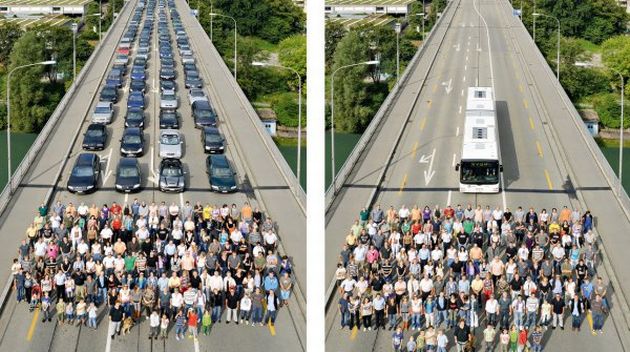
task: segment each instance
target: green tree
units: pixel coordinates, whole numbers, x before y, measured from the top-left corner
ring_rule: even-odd
[[[325,34],[325,60],[327,68],[330,68],[330,65],[332,65],[334,53],[340,40],[344,37],[347,32],[346,28],[340,23],[331,21],[326,21]]]
[[[630,37],[623,35],[613,37],[603,42],[601,46],[603,63],[608,67],[612,68],[620,72],[625,78],[630,77]]]
[[[615,93],[604,93],[593,97],[592,100],[594,108],[598,114],[601,122],[605,126],[611,128],[620,128],[620,116],[621,108],[619,95]],[[630,119],[624,119],[624,128],[630,128]],[[630,103],[625,100],[624,105],[626,111],[630,107]]]
[[[280,42],[278,46],[279,60],[282,65],[287,66],[296,70],[304,80],[306,76],[306,36],[302,34],[297,34],[286,38]]]
[[[20,37],[23,33],[22,28],[14,22],[5,22],[0,28],[0,65],[5,66],[7,65],[9,57],[15,43]]]

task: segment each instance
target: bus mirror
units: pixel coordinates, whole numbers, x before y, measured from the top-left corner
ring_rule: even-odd
[[[455,166],[455,171],[459,171],[460,165],[458,162]]]
[[[499,171],[502,172],[503,172],[503,165],[499,165]]]

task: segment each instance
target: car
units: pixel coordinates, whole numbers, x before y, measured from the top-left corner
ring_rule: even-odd
[[[197,68],[195,64],[193,63],[185,63],[187,64],[183,64],[183,68],[184,72],[191,71],[197,71]]]
[[[160,60],[161,66],[161,68],[169,68],[174,69],[175,65],[175,61],[171,58],[163,58]]]
[[[176,94],[164,93],[162,93],[160,97],[160,109],[170,109],[174,110],[178,108],[178,98]]]
[[[123,47],[130,48],[134,39],[134,36],[132,35],[125,34],[125,35],[121,40],[119,47]]]
[[[145,109],[145,103],[144,94],[140,92],[131,92],[128,97],[127,106],[128,109],[135,108]]]
[[[187,88],[202,88],[203,84],[203,82],[199,75],[198,71],[186,71],[185,86]]]
[[[184,55],[186,56],[182,56],[182,62],[185,63],[195,63],[195,59],[194,58],[192,55]]]
[[[208,101],[199,100],[192,104],[192,113],[195,125],[195,127],[199,128],[208,127],[213,127],[217,125],[217,117],[216,113]]]
[[[141,66],[145,68],[146,69],[147,64],[147,60],[144,58],[136,57],[133,62],[133,66]]]
[[[130,48],[125,46],[120,46],[120,44],[117,50],[117,54],[128,55],[130,54]]]
[[[123,54],[117,54],[115,59],[114,63],[119,64],[128,64],[129,60],[129,55]]]
[[[117,103],[118,99],[118,90],[115,86],[105,85],[101,91],[99,98],[100,102],[106,102]]]
[[[159,175],[159,187],[160,191],[165,192],[183,192],[185,189],[185,174],[182,163],[179,159],[164,159],[160,162]]]
[[[128,127],[124,129],[122,139],[121,137],[120,155],[127,157],[133,157],[142,156],[144,153],[144,137],[142,129],[135,127]]]
[[[121,88],[123,84],[123,75],[121,70],[119,69],[112,69],[109,73],[106,79],[106,85],[113,86],[118,87],[116,88]]]
[[[145,115],[143,110],[139,108],[132,108],[127,110],[127,113],[125,119],[125,127],[137,127],[143,130],[144,126],[145,120]]]
[[[82,153],[77,156],[70,175],[67,182],[67,188],[69,192],[83,194],[92,192],[97,189],[100,172],[100,160],[99,156],[93,153]]]
[[[138,191],[141,189],[141,171],[138,160],[137,158],[126,158],[126,157],[119,160],[116,172],[115,189],[118,191],[128,193]]]
[[[179,122],[180,118],[180,114],[176,111],[172,110],[160,110],[159,119],[159,124],[161,129],[179,129],[180,125]]]
[[[176,94],[176,84],[174,81],[170,80],[160,80],[160,89],[162,93],[165,93]]]
[[[150,51],[150,49],[148,45],[146,46],[141,46],[139,47],[137,52],[136,57],[141,58],[143,58],[147,60],[149,59]]]
[[[204,127],[201,133],[201,138],[205,153],[223,153],[225,148],[224,142],[225,142],[224,138],[216,127]]]
[[[105,146],[107,139],[108,134],[107,129],[104,124],[91,123],[84,134],[82,145],[82,149],[87,150],[103,150]]]
[[[183,142],[181,134],[177,130],[173,129],[165,129],[160,131],[159,148],[159,156],[162,158],[169,158],[180,159],[182,156],[182,146]]]
[[[131,79],[134,80],[145,80],[146,78],[146,73],[144,67],[139,66],[135,66],[132,68],[131,75]]]
[[[238,189],[235,174],[227,158],[224,154],[215,154],[213,155],[209,155],[206,160],[206,171],[208,175],[211,191],[223,193],[236,192]]]
[[[193,53],[192,50],[188,44],[184,44],[179,47],[179,51],[181,56],[192,56]]]
[[[124,76],[127,74],[127,65],[125,64],[114,64],[112,67],[113,70],[118,70],[121,75]]]
[[[173,54],[171,49],[164,49],[166,50],[160,49],[159,54],[160,58],[173,58]]]
[[[176,75],[175,70],[172,68],[164,68],[164,67],[160,69],[160,79],[167,80],[174,80]]]
[[[129,89],[131,93],[132,92],[138,92],[145,93],[146,85],[146,81],[144,80],[131,80]]]
[[[94,111],[92,115],[92,123],[108,124],[112,121],[114,113],[113,104],[110,102],[99,102],[96,106]]]
[[[196,88],[191,88],[190,90],[189,88],[188,98],[191,105],[196,101],[201,100],[205,100],[207,102],[208,98],[203,90],[204,89]]]

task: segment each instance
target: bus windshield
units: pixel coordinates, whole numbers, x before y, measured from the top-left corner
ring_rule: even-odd
[[[486,161],[461,161],[461,168],[460,181],[464,184],[497,184],[499,181],[499,163],[495,160],[490,160]]]

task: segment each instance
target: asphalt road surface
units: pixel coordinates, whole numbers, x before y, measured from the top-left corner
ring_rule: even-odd
[[[508,4],[497,0],[477,0],[476,4],[488,24],[492,70],[489,57],[488,36],[472,1],[459,1],[452,21],[443,21],[429,47],[409,79],[396,104],[385,118],[380,132],[348,180],[327,215],[326,274],[329,283],[332,279],[337,257],[343,240],[359,211],[366,203],[401,126],[412,107],[409,118],[374,204],[380,204],[385,210],[392,204],[397,210],[402,204],[423,206],[468,204],[515,209],[519,206],[540,208],[580,207],[572,187],[566,185],[567,172],[558,156],[560,152],[549,136],[550,125],[542,112],[555,103],[537,105],[539,97],[531,84],[552,86],[544,77],[532,83],[530,70],[541,63],[525,65],[520,59],[521,52],[530,53],[522,28],[517,27]],[[504,168],[503,193],[488,195],[463,194],[458,191],[458,173],[453,169],[461,153],[467,87],[472,86],[492,86],[492,76],[494,80],[501,152]],[[391,332],[355,332],[338,330],[339,320],[334,301],[327,315],[327,324],[333,327],[327,332],[327,346],[345,346],[339,351],[391,351]],[[605,340],[607,351],[622,351],[622,346],[616,329],[609,317],[602,336],[593,337],[586,328],[581,333],[561,332],[545,334],[546,349],[555,351],[572,350],[597,350]],[[435,49],[437,57],[424,84],[422,80]],[[447,25],[448,30],[440,47],[437,39]],[[422,83],[422,88],[416,104],[412,103]],[[555,96],[547,92],[543,97],[550,100]],[[613,234],[598,226],[600,233]],[[567,128],[567,134],[576,132]]]

